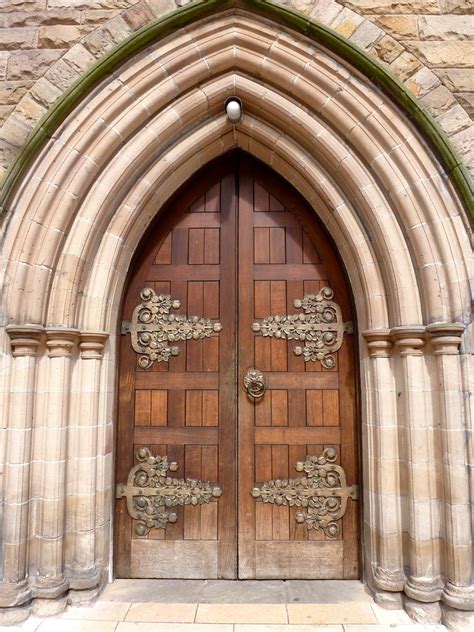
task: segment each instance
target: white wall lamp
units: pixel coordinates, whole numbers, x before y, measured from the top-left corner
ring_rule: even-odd
[[[225,109],[227,116],[229,122],[234,125],[239,123],[242,119],[243,109],[241,100],[237,97],[233,96],[228,98],[225,102]]]

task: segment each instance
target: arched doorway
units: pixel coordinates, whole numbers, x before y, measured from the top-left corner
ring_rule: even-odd
[[[120,360],[117,448],[116,575],[122,577],[199,578],[355,578],[359,576],[358,477],[354,348],[350,292],[331,240],[301,196],[269,169],[243,152],[236,152],[209,165],[180,190],[148,233],[131,268],[124,300]]]

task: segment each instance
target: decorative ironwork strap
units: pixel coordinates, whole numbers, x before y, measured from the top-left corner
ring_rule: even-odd
[[[169,523],[174,523],[177,519],[176,513],[169,511],[169,508],[185,505],[198,505],[209,503],[213,497],[218,499],[222,494],[222,490],[219,485],[211,487],[210,483],[199,480],[172,478],[168,476],[168,471],[173,472],[178,469],[178,464],[174,462],[168,462],[167,456],[153,456],[147,448],[141,446],[136,453],[136,459],[140,462],[130,470],[128,477],[127,484],[117,484],[116,498],[126,498],[128,514],[137,522],[135,529],[136,535],[146,536],[152,528],[166,529]]]
[[[335,367],[335,359],[333,354],[339,350],[342,344],[344,332],[352,333],[352,321],[343,322],[341,309],[339,305],[332,300],[334,293],[330,287],[323,287],[318,294],[306,294],[303,299],[297,299],[293,302],[296,308],[302,308],[304,313],[285,315],[268,316],[261,321],[253,323],[252,328],[255,332],[260,332],[264,336],[294,340],[305,341],[304,347],[298,346],[294,348],[295,355],[302,355],[305,361],[320,361],[323,366],[329,369]]]
[[[178,309],[181,301],[173,299],[168,295],[157,295],[152,288],[145,288],[140,292],[140,297],[144,302],[135,307],[130,325],[125,330],[127,334],[130,330],[132,347],[137,353],[141,354],[138,360],[139,366],[144,369],[151,367],[154,362],[168,361],[170,357],[178,355],[179,347],[168,344],[175,342],[196,339],[209,338],[213,332],[219,332],[223,329],[220,323],[196,316],[188,317],[184,315],[169,314],[171,309]]]
[[[262,503],[270,503],[281,506],[293,506],[307,508],[307,512],[300,512],[296,514],[296,522],[306,525],[307,529],[322,529],[329,538],[336,538],[340,532],[340,527],[337,521],[343,517],[346,511],[348,498],[358,499],[358,486],[347,486],[345,471],[341,466],[335,464],[337,453],[334,448],[326,448],[320,456],[307,456],[305,461],[296,463],[295,468],[298,472],[305,472],[307,477],[301,477],[285,480],[272,480],[264,482],[260,487],[255,487],[251,492],[252,496]]]

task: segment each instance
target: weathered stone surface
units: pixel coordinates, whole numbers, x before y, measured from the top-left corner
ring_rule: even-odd
[[[382,15],[375,18],[376,23],[387,32],[392,34],[395,38],[414,39],[418,38],[417,22],[416,17],[411,15]]]
[[[474,118],[474,92],[466,92],[462,93],[454,93],[459,103],[466,111],[468,115],[472,118]]]
[[[107,10],[85,10],[81,12],[81,19],[83,24],[89,24],[98,25],[103,23],[121,13],[120,9],[111,10],[113,9],[109,9]]]
[[[0,124],[4,125],[3,124],[8,116],[13,111],[14,107],[13,105],[7,106],[8,105],[3,105],[1,106],[0,107]]]
[[[26,92],[32,87],[33,83],[32,81],[25,82],[7,81],[0,84],[0,103],[6,105],[13,105],[17,104]]]
[[[379,27],[368,20],[365,20],[358,28],[351,37],[351,41],[360,47],[366,49],[370,47],[383,37],[384,33]]]
[[[406,51],[404,51],[401,55],[394,60],[390,65],[390,68],[394,75],[402,81],[404,81],[409,77],[421,66],[421,62],[412,54]]]
[[[33,50],[29,51],[21,51],[11,56],[8,64],[7,77],[11,81],[19,80],[23,81],[27,80],[36,79],[42,76],[45,72],[61,55],[61,50]]]
[[[317,4],[310,14],[311,18],[322,23],[326,25],[331,26],[338,15],[343,11],[343,7],[338,4],[334,2],[323,2]]]
[[[363,17],[348,9],[343,9],[331,23],[331,27],[344,37],[350,38],[353,34],[364,21]]]
[[[364,13],[383,14],[395,14],[400,13],[404,14],[409,13],[415,14],[434,13],[439,13],[440,9],[437,0],[349,0],[346,5]]]
[[[36,26],[58,24],[81,24],[81,12],[70,10],[50,10],[43,12],[34,12],[30,13],[23,11],[14,11],[10,13],[5,13],[2,17],[2,25],[5,27],[15,27]]]
[[[417,97],[421,97],[441,84],[440,80],[435,73],[425,68],[422,68],[406,81],[407,88]]]
[[[10,52],[4,51],[0,51],[0,80],[5,80],[6,78],[8,60],[10,56]]]
[[[464,108],[457,104],[456,104],[446,112],[437,117],[437,121],[439,124],[448,135],[454,134],[469,127],[471,124],[471,120]]]
[[[474,19],[466,19],[466,17],[461,15],[444,15],[442,16],[423,16],[418,18],[418,26],[420,39],[435,40],[455,40],[472,39],[474,36]]]
[[[8,118],[3,127],[4,137],[8,139],[9,143],[14,146],[19,147],[24,144],[31,130],[31,127],[26,125],[23,120],[16,116],[17,112]]]
[[[81,44],[77,44],[72,48],[64,55],[63,60],[75,70],[80,73],[84,72],[91,67],[96,60],[94,56]]]
[[[378,41],[370,52],[374,54],[383,62],[389,64],[401,55],[404,51],[403,46],[392,37],[387,34]]]
[[[149,7],[145,4],[140,3],[135,5],[123,13],[123,18],[133,31],[137,30],[146,24],[154,20],[155,16]]]
[[[19,10],[24,11],[39,10],[41,11],[46,10],[47,4],[47,0],[0,0],[0,12],[4,12],[15,11]]]
[[[139,0],[48,0],[48,8],[69,8],[90,10],[93,9],[126,9],[134,4]]]
[[[119,15],[111,20],[101,29],[96,30],[88,35],[84,40],[84,44],[89,51],[96,57],[99,57],[111,49],[122,40],[126,37],[131,34],[132,30]]]
[[[447,110],[457,102],[451,92],[444,86],[441,85],[424,95],[420,100],[435,117]]]
[[[440,0],[440,4],[443,12],[447,13],[451,13],[474,14],[474,6],[471,0]]]
[[[164,14],[176,9],[176,5],[175,0],[147,0],[147,3],[154,15],[157,17]]]
[[[36,48],[37,34],[37,30],[33,28],[9,28],[5,29],[2,29],[0,37],[0,48],[5,50],[9,49],[10,50],[29,49]]]
[[[43,77],[35,83],[30,92],[33,98],[47,108],[57,99],[61,96],[62,92],[59,88],[52,84],[49,80]]]
[[[454,142],[457,149],[461,155],[466,154],[474,149],[474,127],[472,126],[457,133],[452,136],[452,141]]]
[[[43,48],[53,49],[60,48],[68,48],[79,40],[82,34],[81,29],[76,26],[66,25],[54,25],[50,26],[40,27],[38,35],[38,47]]]
[[[464,69],[456,68],[446,68],[444,69],[439,69],[435,70],[436,74],[447,87],[454,92],[468,92],[473,90],[474,86],[474,69],[462,68]]]
[[[26,125],[33,127],[36,123],[46,112],[46,108],[28,95],[26,95],[20,102],[16,111],[16,113],[21,121]]]
[[[80,73],[73,68],[62,59],[61,59],[45,74],[45,78],[58,88],[63,92],[79,77]]]
[[[426,64],[431,67],[470,67],[474,66],[474,47],[472,42],[464,41],[452,41],[448,42],[434,41],[423,41],[405,40],[404,43],[409,50],[415,54]]]

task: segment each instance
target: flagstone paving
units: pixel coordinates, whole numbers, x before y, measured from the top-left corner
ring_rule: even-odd
[[[447,632],[443,625],[415,624],[403,610],[386,610],[375,603],[359,581],[245,581],[117,580],[108,586],[93,605],[86,607],[70,607],[61,615],[44,619],[32,617],[19,626],[0,626],[2,630],[13,632],[406,632]]]

